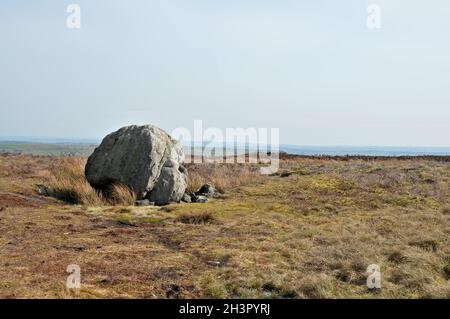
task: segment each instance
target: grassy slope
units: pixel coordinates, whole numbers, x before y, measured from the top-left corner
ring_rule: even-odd
[[[261,179],[249,179],[241,186],[235,182],[222,184],[227,186],[225,197],[206,204],[176,204],[161,208],[113,207],[85,207],[50,201],[45,204],[3,197],[1,192],[20,192],[30,195],[32,184],[46,176],[48,163],[45,158],[0,157],[0,206],[5,207],[0,213],[0,297],[136,297],[140,298],[191,297],[294,297],[301,298],[328,297],[333,298],[450,297],[450,288],[445,267],[450,264],[450,201],[450,163],[423,160],[343,161],[302,159],[282,162],[283,170],[292,174],[287,177],[274,176]],[[72,263],[80,264],[82,273],[82,290],[76,295],[65,291],[66,267]],[[380,264],[382,273],[382,290],[370,292],[365,285],[367,265]],[[208,167],[207,174],[201,174],[202,167],[192,177],[196,182],[213,174]],[[225,174],[222,168],[220,177],[233,176],[232,172]]]

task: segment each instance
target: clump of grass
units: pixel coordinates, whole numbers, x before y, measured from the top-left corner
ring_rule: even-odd
[[[100,206],[106,204],[102,194],[94,189],[87,181],[84,175],[85,160],[81,158],[72,157],[74,158],[65,158],[57,168],[52,169],[51,174],[49,178],[48,185],[51,190],[52,195],[57,198],[66,202],[76,204],[80,204],[92,206]]]
[[[439,246],[439,242],[431,239],[432,240],[425,240],[413,241],[409,243],[409,245],[418,247],[424,250],[429,251],[435,252],[438,250]]]
[[[127,186],[122,184],[113,184],[108,195],[108,200],[111,204],[115,205],[126,206],[131,206],[135,204],[137,197],[134,191]]]
[[[431,283],[431,278],[428,276],[422,273],[405,269],[398,268],[388,279],[391,283],[393,283],[415,291],[421,291],[426,292],[426,287]]]
[[[305,281],[301,284],[299,289],[301,294],[299,298],[314,299],[320,299],[327,298],[327,293],[330,289],[329,284],[324,280],[320,278],[313,277],[311,278],[305,279]]]
[[[118,183],[114,184],[106,190],[102,192],[92,187],[86,179],[84,173],[86,161],[84,158],[72,157],[63,159],[59,165],[51,170],[51,175],[48,180],[48,186],[52,196],[69,203],[76,204],[80,204],[90,206],[101,206],[108,205],[129,206],[134,205],[136,200],[136,195],[128,186]]]
[[[262,180],[263,177],[261,175],[258,167],[247,164],[234,164],[203,163],[199,164],[188,164],[187,167],[189,174],[189,182],[187,192],[196,192],[200,187],[206,183],[213,184],[219,192],[223,193],[228,190],[231,190],[237,187],[256,183]]]
[[[441,211],[443,215],[450,215],[450,206],[446,207],[444,207]]]
[[[450,262],[449,264],[445,266],[443,270],[447,280],[450,280]]]
[[[163,206],[159,209],[162,211],[168,213],[172,212],[176,209],[172,206],[168,205],[167,206]]]
[[[407,259],[401,251],[393,251],[388,257],[388,261],[392,262],[397,264],[405,262]]]
[[[175,220],[176,222],[180,222],[186,224],[207,224],[212,222],[215,220],[211,212],[204,212],[202,213],[193,213],[185,214],[178,216]]]
[[[276,298],[291,299],[297,298],[297,293],[293,290],[292,289],[288,289],[285,287],[281,287],[276,285],[271,282],[267,282],[261,287],[265,295],[268,297]]]

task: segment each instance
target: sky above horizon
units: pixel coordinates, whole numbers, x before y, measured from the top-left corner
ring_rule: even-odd
[[[436,0],[431,3],[414,0],[348,0],[344,1],[246,0],[211,1],[205,0],[93,0],[51,1],[1,0],[0,8],[0,136],[97,139],[125,125],[152,123],[170,132],[179,126],[193,130],[194,120],[202,120],[204,128],[279,128],[281,144],[311,145],[450,146],[450,1]],[[367,5],[377,3],[381,9],[381,29],[371,30],[366,27]],[[66,27],[67,5],[78,3],[81,9],[81,29],[70,29]]]

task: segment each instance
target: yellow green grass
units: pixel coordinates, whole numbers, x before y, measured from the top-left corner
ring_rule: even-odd
[[[450,252],[450,162],[424,160],[342,161],[299,158],[282,162],[282,170],[290,172],[290,176],[246,177],[239,181],[235,174],[232,181],[222,180],[224,197],[205,204],[173,204],[162,208],[107,204],[97,205],[81,204],[71,205],[61,202],[48,202],[37,207],[9,206],[0,211],[0,248],[0,297],[83,298],[115,297],[158,298],[386,298],[450,298]],[[217,175],[208,166],[203,172],[200,166],[191,170],[197,184],[225,179],[234,171],[253,173],[252,168],[241,167],[222,167]],[[65,290],[66,266],[74,263],[80,265],[82,273],[82,286],[79,292]],[[381,267],[382,289],[370,291],[366,285],[366,269],[372,263]],[[36,174],[0,176],[1,181],[22,179],[23,189],[31,193]],[[0,162],[6,167],[19,159],[11,157]]]

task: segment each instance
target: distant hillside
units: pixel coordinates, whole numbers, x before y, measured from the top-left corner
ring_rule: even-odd
[[[88,156],[92,153],[96,146],[97,145],[91,144],[44,144],[38,143],[16,142],[0,142],[0,153],[28,154],[31,155],[46,155],[69,156]]]
[[[450,147],[366,147],[344,146],[306,146],[280,145],[280,151],[290,154],[312,156],[322,155],[331,156],[385,156],[389,157],[398,156],[450,156]],[[0,153],[13,153],[35,155],[89,156],[98,144],[96,141],[89,142],[71,142],[67,141],[61,142],[50,142],[52,143],[29,141],[0,141]],[[239,146],[236,150],[238,154],[244,154],[246,151],[245,147]],[[184,144],[185,153],[188,155],[192,153],[192,149],[188,146]],[[234,154],[234,148],[229,146],[225,154]],[[194,149],[195,154],[201,154],[201,147],[197,146]],[[250,152],[257,149],[254,147],[249,147]],[[207,145],[204,150],[211,149]]]

